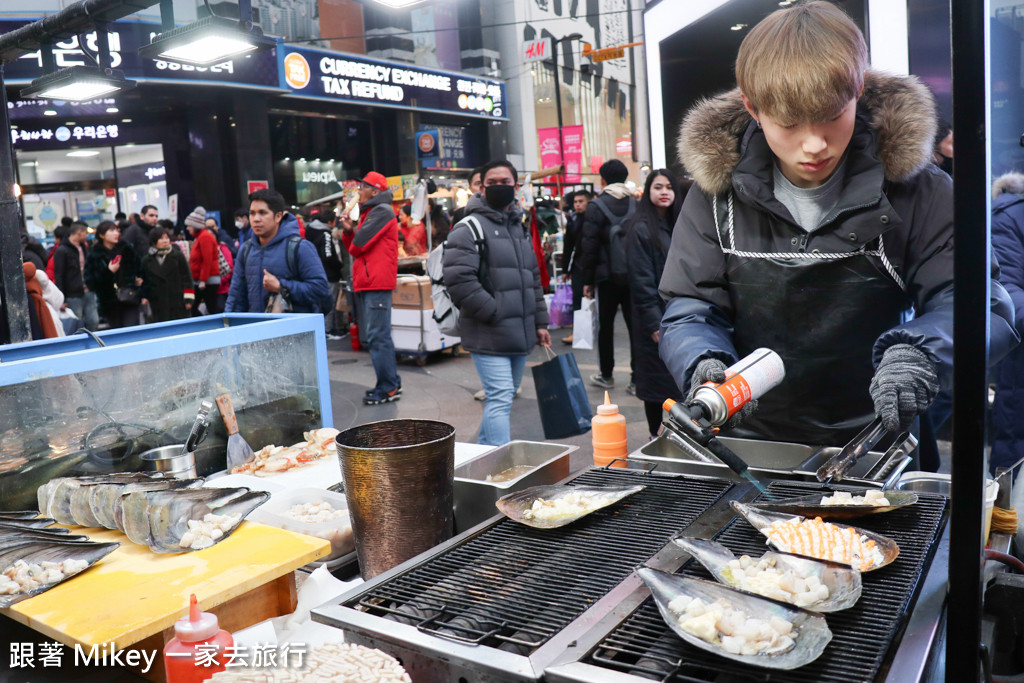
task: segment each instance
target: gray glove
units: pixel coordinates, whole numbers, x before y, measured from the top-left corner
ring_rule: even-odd
[[[723,383],[726,378],[725,371],[727,367],[722,361],[715,359],[702,359],[696,366],[690,380],[690,388],[686,398],[686,403],[691,404],[698,388],[706,382]],[[724,431],[736,427],[757,410],[758,402],[756,399],[748,402],[719,428]]]
[[[930,405],[940,389],[935,365],[924,352],[909,344],[895,344],[885,351],[872,379],[869,390],[874,403],[876,414],[881,418],[886,429],[890,431],[896,431],[909,425],[916,416],[924,412]]]

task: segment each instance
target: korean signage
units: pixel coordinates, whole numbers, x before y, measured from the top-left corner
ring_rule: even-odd
[[[70,124],[55,123],[48,126],[46,120],[36,123],[22,123],[10,129],[12,144],[16,147],[23,147],[28,142],[32,148],[51,147],[69,147],[79,143],[85,146],[95,146],[94,143],[106,141],[113,145],[124,143],[123,136],[126,126],[122,123],[109,124],[105,123],[86,125],[84,121],[79,124]]]
[[[281,87],[291,89],[293,96],[398,108],[433,111],[494,119],[507,119],[506,88],[504,82],[465,74],[437,71],[409,65],[372,59],[356,55],[289,46],[280,47]]]
[[[565,167],[563,181],[569,183],[578,183],[581,179],[583,128],[582,124],[562,127],[562,146],[561,151],[558,146],[558,127],[544,128],[538,129],[542,169],[557,166],[563,159]]]
[[[141,58],[138,54],[139,48],[150,43],[152,36],[159,32],[159,24],[141,22],[119,21],[109,26],[109,43],[112,68],[123,70],[128,79],[201,82],[206,81],[224,85],[278,87],[277,58],[274,50],[239,57],[204,67],[199,67]],[[82,42],[90,55],[95,55],[98,41],[96,31],[80,36],[72,36],[65,40],[54,44],[53,53],[57,69],[78,65],[92,65],[91,60],[83,53]],[[26,84],[43,74],[41,53],[36,51],[4,64],[4,79],[7,84]],[[6,33],[28,23],[24,21],[0,21],[0,33]]]

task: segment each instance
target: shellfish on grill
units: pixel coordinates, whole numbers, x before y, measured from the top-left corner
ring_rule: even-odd
[[[220,532],[209,545],[219,542],[231,534],[251,511],[269,499],[271,493],[264,491],[251,491],[246,488],[211,488],[207,489],[175,489],[133,492],[122,495],[124,531],[131,541],[148,546],[156,553],[173,553],[201,549],[183,541],[188,538],[186,534],[193,532],[197,523],[202,522],[210,515],[231,518],[231,523],[220,526]]]
[[[805,496],[778,499],[750,504],[752,508],[766,512],[801,515],[806,517],[843,520],[888,512],[915,504],[918,500],[918,495],[911,491],[885,490],[884,495],[888,505],[876,505],[859,502],[852,504],[829,504],[823,501],[830,496],[850,492],[844,490],[840,492],[826,491]],[[853,497],[855,501],[861,501],[862,492],[860,496]]]
[[[495,503],[498,509],[510,519],[535,528],[554,528],[566,525],[602,508],[612,505],[629,496],[643,490],[646,486],[594,486],[544,485],[529,488],[500,497]]]
[[[118,547],[120,543],[65,542],[50,540],[31,540],[0,549],[0,608],[4,608],[45,591],[91,566]],[[67,571],[59,571],[59,577],[51,573],[43,563],[62,563],[70,560],[72,565],[65,565]]]
[[[807,526],[816,525],[826,525],[837,534],[854,544],[871,547],[875,557],[869,563],[856,552],[856,548],[848,548],[850,557],[847,561],[855,568],[863,572],[876,570],[891,563],[899,556],[899,547],[895,541],[883,535],[857,527],[835,523],[824,523],[819,519],[812,520],[802,516],[764,511],[736,501],[730,501],[731,507],[767,538],[769,543],[778,550],[817,559],[830,559],[838,561],[836,557],[825,557],[823,554],[790,546],[777,540],[773,533],[777,527],[773,526],[790,523],[796,523]],[[844,550],[838,541],[829,545],[820,544],[819,550],[823,551],[828,548],[834,551]]]
[[[719,581],[736,589],[791,603],[813,612],[832,612],[850,608],[856,603],[862,592],[861,574],[847,565],[804,557],[786,553],[766,552],[758,559],[765,560],[781,573],[790,575],[789,582],[800,579],[811,589],[820,584],[828,589],[828,596],[802,605],[796,603],[796,596],[787,590],[773,590],[772,582],[743,581],[743,577],[737,575],[736,556],[722,544],[705,539],[678,537],[673,539],[674,543],[685,550],[706,568]]]
[[[823,615],[739,591],[717,583],[671,574],[641,566],[636,572],[648,587],[662,617],[670,628],[685,641],[701,649],[725,658],[759,667],[788,670],[806,665],[819,657],[833,636]],[[683,602],[688,603],[696,598],[710,606],[723,599],[734,612],[738,611],[750,621],[739,625],[729,639],[746,638],[740,631],[754,621],[788,624],[790,631],[782,640],[789,638],[791,642],[768,648],[758,654],[743,654],[737,651],[736,640],[724,640],[720,627],[730,631],[738,625],[713,622],[713,613],[708,619],[706,639],[683,627],[679,621],[683,613],[678,607]]]

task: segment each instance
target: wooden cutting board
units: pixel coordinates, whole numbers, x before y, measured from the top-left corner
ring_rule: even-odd
[[[156,554],[146,546],[134,544],[120,531],[73,527],[75,533],[84,533],[97,542],[118,541],[121,546],[84,572],[47,591],[0,611],[7,616],[69,646],[114,643],[119,650],[173,626],[174,622],[187,614],[190,593],[196,594],[200,608],[205,611],[267,584],[330,552],[329,541],[251,522],[245,520],[228,538],[213,546],[199,551],[174,554]]]

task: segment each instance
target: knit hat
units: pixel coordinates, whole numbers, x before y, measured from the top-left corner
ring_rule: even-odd
[[[186,227],[190,227],[201,231],[205,226],[206,212],[205,208],[201,206],[197,206],[184,220]]]
[[[381,174],[372,170],[360,181],[383,192],[388,190],[388,186],[386,178]]]

